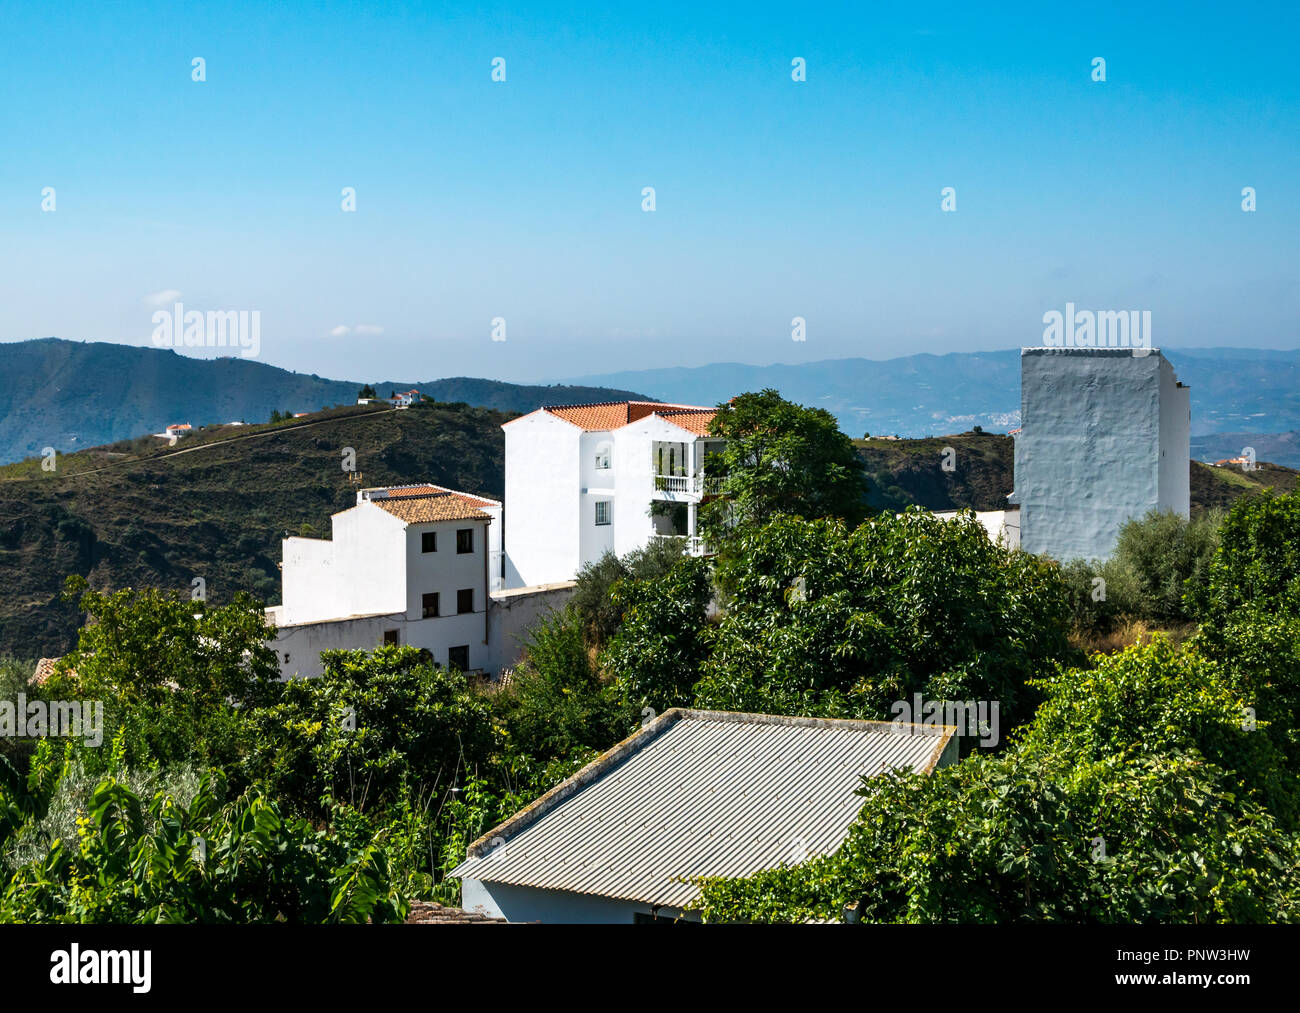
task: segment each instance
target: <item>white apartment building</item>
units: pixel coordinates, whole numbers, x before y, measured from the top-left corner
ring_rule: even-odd
[[[502,594],[501,580],[490,575],[501,571],[501,502],[428,484],[358,490],[356,505],[332,516],[332,539],[293,537],[283,539],[282,605],[267,610],[268,621],[276,626],[275,645],[283,676],[317,677],[324,670],[318,654],[325,649],[372,649],[387,642],[427,649],[439,665],[494,675],[517,656],[519,637],[547,604],[560,604],[572,589],[569,584]]]
[[[509,588],[571,580],[584,564],[598,559],[607,549],[620,556],[648,544],[652,537],[684,535],[693,555],[706,551],[697,534],[698,506],[710,491],[703,470],[706,454],[722,450],[722,441],[707,434],[717,409],[655,402],[624,401],[581,405],[544,407],[505,424],[505,482],[504,583]]]

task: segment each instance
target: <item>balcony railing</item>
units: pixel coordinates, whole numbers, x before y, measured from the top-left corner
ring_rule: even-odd
[[[692,476],[684,475],[668,475],[658,474],[654,476],[655,490],[659,491],[679,493],[691,493],[709,495],[715,495],[721,493],[721,479],[715,476],[709,476],[702,473],[697,473]]]
[[[660,475],[654,477],[656,491],[675,492],[688,492],[693,491],[693,481],[691,476],[683,475]]]
[[[658,539],[676,538],[684,543],[686,554],[693,556],[705,556],[714,554],[714,550],[707,546],[702,537],[694,536],[677,535],[661,533],[654,533],[652,537]]]

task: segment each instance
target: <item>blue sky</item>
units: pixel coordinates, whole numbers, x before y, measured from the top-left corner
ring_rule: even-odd
[[[1300,76],[1295,73],[1296,6],[1087,5],[1087,13],[1026,4],[981,13],[964,4],[623,5],[601,13],[570,5],[287,4],[0,4],[0,341],[50,336],[149,344],[154,306],[175,291],[190,310],[260,310],[262,360],[331,377],[420,379],[465,374],[524,381],[725,360],[759,363],[1004,348],[1040,342],[1043,313],[1071,301],[1083,309],[1151,309],[1156,345],[1300,346],[1300,212]],[[339,210],[344,186],[356,187],[357,212]],[[1242,187],[1257,189],[1258,211],[1241,211]],[[957,211],[940,211],[940,191],[955,187]],[[807,319],[807,341],[792,342],[790,320]],[[490,340],[492,318],[506,318],[507,341]],[[55,187],[56,211],[41,211],[41,188]],[[206,60],[206,82],[191,81],[191,58]],[[791,81],[792,58],[806,59],[806,82]],[[1095,56],[1106,58],[1106,82],[1091,81]],[[656,188],[656,211],[641,210],[644,186]],[[506,59],[506,82],[490,80],[496,56]]]

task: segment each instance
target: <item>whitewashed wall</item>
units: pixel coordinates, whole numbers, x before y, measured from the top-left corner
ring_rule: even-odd
[[[1189,390],[1175,386],[1172,369],[1157,349],[1022,348],[1022,429],[1015,446],[1016,502],[1020,505],[1021,543],[1024,550],[1060,559],[1105,559],[1112,553],[1122,524],[1155,508],[1171,508],[1186,516],[1189,502]]]
[[[506,587],[511,588],[569,580],[575,575],[580,555],[581,482],[579,477],[581,429],[542,411],[505,424],[505,503],[504,532]]]

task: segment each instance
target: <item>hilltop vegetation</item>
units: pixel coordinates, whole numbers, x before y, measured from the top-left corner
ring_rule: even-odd
[[[55,472],[42,471],[39,459],[0,467],[0,579],[0,652],[28,658],[62,654],[74,645],[79,621],[75,608],[57,599],[67,574],[85,575],[93,588],[162,587],[188,592],[195,577],[204,579],[209,601],[220,605],[244,590],[271,604],[279,601],[280,542],[286,533],[329,536],[331,514],[354,504],[356,487],[341,468],[343,448],[353,447],[365,486],[427,481],[498,498],[502,493],[505,413],[455,404],[435,404],[399,411],[353,407],[280,424],[210,430],[168,447],[164,441],[148,437],[58,458]]]

